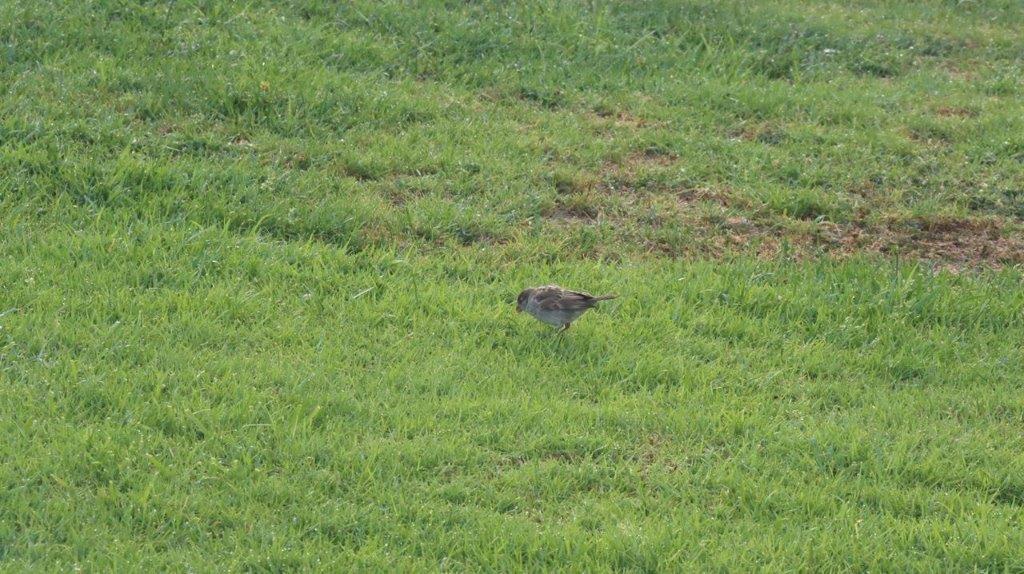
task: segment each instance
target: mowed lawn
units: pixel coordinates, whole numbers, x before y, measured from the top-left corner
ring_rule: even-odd
[[[726,2],[6,2],[0,8],[0,571],[766,571],[1024,571],[1024,194],[1024,7],[1014,1]],[[513,309],[520,288],[549,282],[619,296],[561,335]]]

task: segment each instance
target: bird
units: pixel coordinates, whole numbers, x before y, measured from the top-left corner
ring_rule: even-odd
[[[562,332],[568,329],[572,323],[589,309],[595,307],[599,301],[614,299],[618,295],[610,295],[594,296],[584,292],[568,290],[556,285],[547,285],[523,289],[518,295],[516,307],[517,312],[525,311],[538,320],[547,324],[558,328],[558,332]]]

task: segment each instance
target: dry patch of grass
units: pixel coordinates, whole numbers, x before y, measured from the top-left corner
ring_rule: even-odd
[[[852,221],[844,222],[790,217],[776,213],[741,193],[722,187],[664,187],[642,183],[643,174],[653,170],[671,168],[677,158],[671,153],[653,147],[631,153],[619,162],[606,162],[597,174],[556,175],[557,198],[553,207],[544,213],[545,222],[562,235],[600,226],[622,243],[635,245],[642,251],[661,255],[719,257],[743,254],[769,259],[784,255],[801,259],[821,255],[842,259],[859,253],[925,260],[949,269],[996,268],[1024,263],[1024,234],[1018,224],[1001,217],[938,216],[892,217],[868,221],[867,212],[858,212]],[[873,185],[868,183],[855,194],[871,198]],[[741,136],[755,138],[772,130],[765,128]],[[958,116],[966,110],[951,109],[941,113]]]
[[[939,218],[914,218],[888,221],[872,225],[856,223],[846,225],[820,224],[821,236],[831,250],[841,254],[865,252],[904,256],[943,263],[951,268],[978,267],[994,267],[1024,263],[1024,236],[1019,229],[998,218],[969,218],[948,216]]]

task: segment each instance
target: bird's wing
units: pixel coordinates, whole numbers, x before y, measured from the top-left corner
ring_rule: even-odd
[[[545,287],[538,290],[536,297],[540,309],[549,311],[562,310],[578,310],[590,308],[594,305],[594,298],[588,294],[580,292],[571,291],[556,287]]]

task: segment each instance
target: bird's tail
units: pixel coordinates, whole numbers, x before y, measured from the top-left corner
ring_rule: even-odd
[[[614,294],[609,294],[605,295],[592,297],[594,301],[598,301],[609,300],[614,299],[618,297],[618,295]]]

